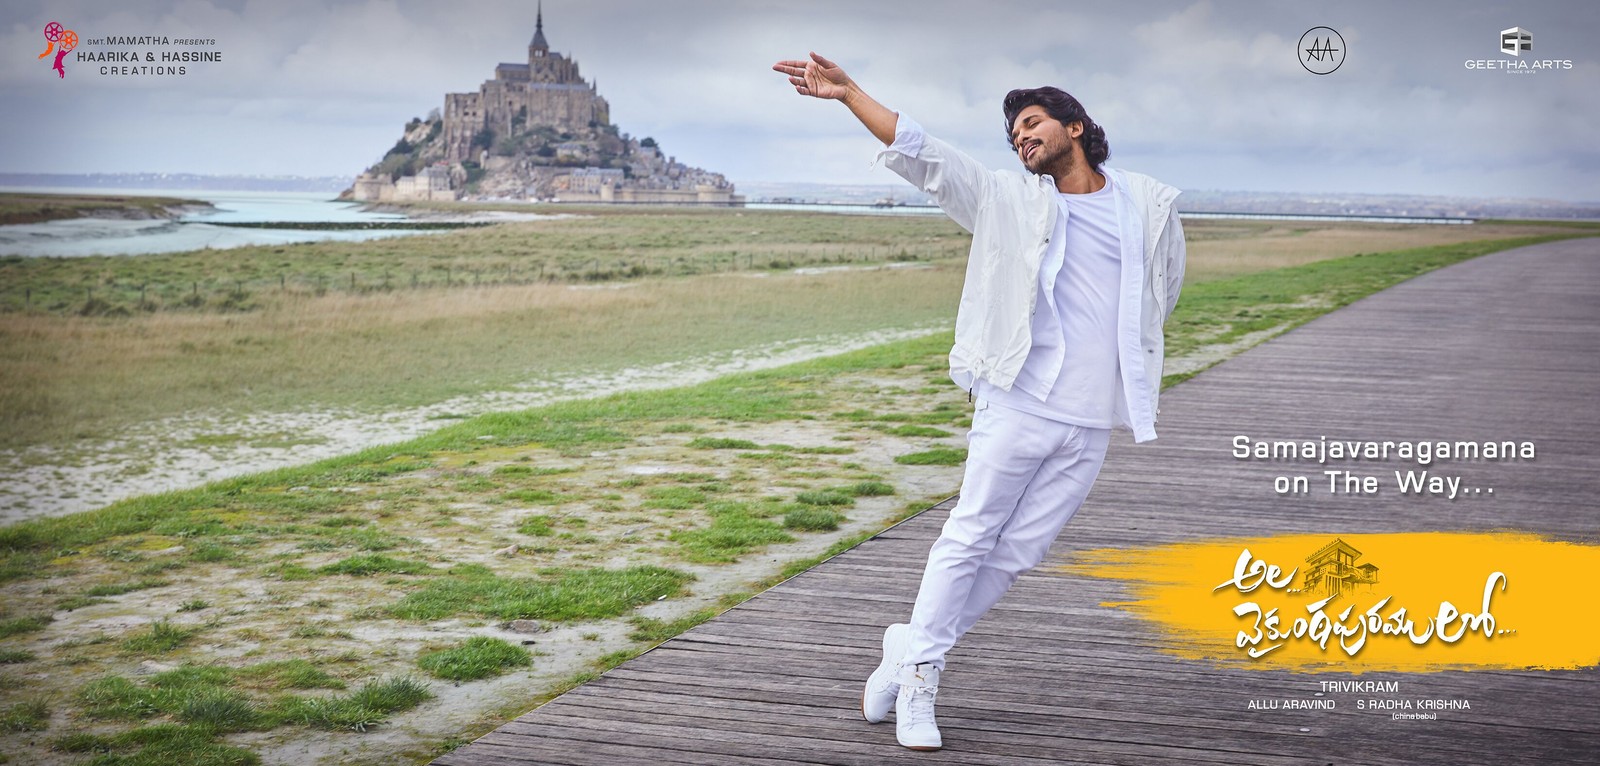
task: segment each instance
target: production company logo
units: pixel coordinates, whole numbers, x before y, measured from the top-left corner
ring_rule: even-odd
[[[1499,53],[1513,58],[1485,59],[1470,59],[1464,62],[1465,68],[1471,70],[1496,71],[1508,74],[1529,75],[1551,70],[1569,70],[1574,67],[1571,59],[1535,59],[1531,57],[1533,50],[1533,36],[1532,31],[1516,26],[1499,31]],[[1524,52],[1531,56],[1523,58]]]
[[[1308,72],[1319,75],[1331,74],[1341,66],[1346,56],[1344,39],[1337,31],[1325,26],[1318,26],[1308,30],[1302,35],[1297,46],[1297,56],[1300,63]]]
[[[42,59],[55,53],[52,68],[60,78],[65,79],[65,56],[77,47],[79,42],[79,37],[73,30],[67,29],[59,22],[51,21],[44,26],[43,35],[47,43],[46,49],[35,58]]]
[[[1531,33],[1519,27],[1515,27],[1501,31],[1501,52],[1519,57],[1523,51],[1532,51],[1532,38]]]

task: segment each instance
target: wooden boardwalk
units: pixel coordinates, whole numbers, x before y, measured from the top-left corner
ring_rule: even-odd
[[[944,502],[435,761],[442,766],[517,764],[875,764],[906,761],[959,764],[1600,764],[1600,672],[1298,673],[1223,669],[1158,653],[1148,624],[1100,602],[1126,599],[1120,583],[1047,571],[1079,550],[1155,544],[1199,537],[1335,531],[1348,533],[1513,528],[1594,544],[1600,531],[1600,407],[1600,239],[1580,239],[1498,253],[1429,273],[1307,324],[1163,393],[1159,440],[1138,446],[1120,431],[1090,499],[1061,534],[1044,566],[1022,577],[1002,602],[950,653],[938,700],[944,750],[920,754],[897,746],[892,721],[868,726],[858,715],[862,682],[877,662],[882,627],[908,618],[927,552],[953,503]],[[1232,437],[1534,440],[1539,457],[1531,463],[1473,464],[1473,482],[1496,487],[1495,499],[1427,500],[1390,495],[1353,501],[1320,493],[1312,499],[1282,500],[1269,491],[1273,466],[1230,457]],[[1386,714],[1354,710],[1354,694],[1334,694],[1336,710],[1246,711],[1251,698],[1311,697],[1322,680],[1399,680],[1404,697],[1469,698],[1473,707],[1428,721],[1394,721]]]

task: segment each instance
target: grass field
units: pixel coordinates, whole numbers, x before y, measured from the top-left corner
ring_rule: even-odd
[[[40,446],[69,449],[78,440],[101,440],[133,424],[199,411],[230,415],[342,406],[376,413],[583,371],[615,370],[796,338],[950,322],[960,290],[967,235],[947,219],[751,211],[632,211],[367,242],[97,258],[0,258],[1,302],[14,310],[0,312],[0,449]],[[1189,285],[1342,256],[1473,240],[1574,233],[1570,228],[1510,223],[1476,226],[1196,221],[1185,226],[1190,242]],[[158,310],[139,310],[139,285],[174,285]],[[798,273],[790,265],[911,268]],[[21,310],[24,290],[34,295],[35,310]],[[156,306],[158,291],[146,288],[145,305]],[[671,277],[642,264],[670,264]],[[635,265],[647,274],[623,279]],[[410,289],[410,273],[426,286]],[[584,271],[597,262],[610,272]]]
[[[670,391],[630,393],[472,419],[405,444],[0,529],[0,706],[9,712],[0,750],[23,762],[75,762],[101,753],[153,764],[178,752],[203,752],[220,762],[309,761],[341,751],[354,763],[423,762],[844,548],[957,489],[969,409],[944,372],[949,334],[937,335]],[[54,324],[128,332],[82,345],[123,343],[124,354],[184,331],[158,322],[194,321],[196,340],[235,324],[266,336],[264,319],[305,313],[307,326],[270,331],[304,339],[311,327],[399,350],[405,330],[468,345],[503,333],[527,303],[571,301],[536,323],[568,328],[545,353],[571,353],[611,334],[636,339],[607,348],[619,364],[641,352],[672,354],[749,326],[799,330],[856,311],[848,321],[905,321],[914,291],[944,292],[918,310],[949,312],[961,274],[954,263],[933,262],[933,268],[844,274],[648,279],[621,290],[574,290],[543,284],[426,293],[440,301],[421,314],[384,295],[326,296],[233,315],[201,311],[119,319],[17,315],[47,334]],[[1494,231],[1506,239],[1376,251],[1377,232],[1257,233],[1316,245],[1317,254],[1255,250],[1213,270],[1205,264],[1207,243],[1249,240],[1237,230],[1196,238],[1191,279],[1169,326],[1169,353],[1178,357],[1289,327],[1426,270],[1540,238],[1546,229],[1508,224]],[[213,368],[291,351],[228,342],[208,354]],[[65,356],[80,336],[55,335],[55,364],[78,364]],[[1327,240],[1359,240],[1360,257],[1335,257]],[[330,341],[317,357],[325,366],[353,348]],[[383,368],[381,354],[352,363],[348,376]],[[504,625],[515,619],[539,621],[539,632],[519,635]],[[457,328],[456,335],[430,334],[429,321]],[[1558,237],[1592,234],[1594,230],[1561,228]]]

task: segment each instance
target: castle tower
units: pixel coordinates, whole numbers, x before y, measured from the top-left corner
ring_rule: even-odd
[[[546,126],[572,133],[609,124],[609,104],[598,93],[597,85],[585,82],[575,60],[552,49],[544,32],[541,1],[537,11],[535,32],[529,44],[526,63],[500,63],[495,67],[494,79],[485,81],[476,93],[447,94],[444,113],[447,156],[452,162],[472,158],[472,144],[482,131],[491,131],[494,139],[514,137],[536,126]]]
[[[539,4],[536,20],[536,31],[529,47],[529,53],[530,65],[534,59],[546,57],[549,51],[549,46],[542,29],[542,0]]]
[[[534,83],[581,84],[582,80],[576,62],[556,52],[551,51],[543,30],[541,1],[537,14],[535,34],[528,48],[528,79]]]

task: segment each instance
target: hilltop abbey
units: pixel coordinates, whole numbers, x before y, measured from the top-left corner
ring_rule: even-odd
[[[743,200],[723,175],[683,165],[663,153],[653,139],[629,137],[610,122],[610,106],[593,82],[585,82],[574,59],[552,50],[544,32],[541,3],[525,63],[500,63],[475,93],[446,93],[443,111],[409,122],[400,141],[377,163],[359,177],[346,195],[358,201],[513,199],[589,202],[629,202],[740,205]]]
[[[468,160],[474,136],[486,128],[511,134],[519,120],[550,126],[568,133],[609,124],[609,104],[598,93],[596,84],[586,84],[580,75],[577,62],[551,50],[543,31],[541,6],[538,12],[534,37],[529,45],[527,63],[501,63],[496,66],[494,79],[485,81],[477,93],[454,93],[446,95],[443,117],[445,145],[448,161]]]

